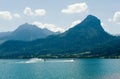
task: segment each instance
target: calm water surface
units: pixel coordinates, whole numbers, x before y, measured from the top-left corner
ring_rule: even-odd
[[[30,63],[29,60],[0,60],[0,79],[120,79],[120,59],[75,59],[74,62],[65,61],[67,60],[65,59],[53,59],[49,60],[44,61],[46,62],[40,61],[32,62]],[[27,63],[28,61],[29,63]]]

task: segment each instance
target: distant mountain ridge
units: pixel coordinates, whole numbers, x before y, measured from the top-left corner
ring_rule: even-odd
[[[11,32],[0,32],[0,38],[11,34]]]
[[[42,38],[44,38],[50,35],[55,34],[55,33],[47,29],[42,29],[36,26],[37,25],[33,25],[26,23],[22,25],[21,25],[14,31],[7,35],[7,34],[2,36],[1,39],[5,40],[3,39],[8,40],[17,40],[26,41],[30,41]]]
[[[120,53],[117,52],[120,52],[120,45],[117,43],[120,43],[120,37],[116,37],[111,35],[104,31],[104,29],[102,28],[100,20],[96,17],[92,15],[88,15],[83,21],[72,28],[71,28],[65,32],[61,34],[48,36],[48,37],[44,39],[40,39],[29,42],[15,41],[8,41],[1,45],[0,48],[0,57],[3,58],[24,58],[41,57],[54,57],[52,58],[61,57],[75,57],[79,58],[86,57],[88,58],[93,57],[112,57],[113,54],[115,58],[116,55],[118,55],[119,57]],[[109,53],[110,51],[110,55]]]

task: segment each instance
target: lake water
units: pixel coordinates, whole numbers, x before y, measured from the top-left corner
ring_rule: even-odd
[[[74,61],[65,59],[49,59],[45,61],[41,61],[25,60],[0,60],[0,79],[120,79],[120,59],[75,59]]]

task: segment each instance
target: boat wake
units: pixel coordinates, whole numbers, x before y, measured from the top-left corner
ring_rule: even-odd
[[[49,60],[45,62],[74,62],[74,60],[73,59],[69,59],[67,60]]]
[[[18,63],[29,63],[27,64],[32,63],[44,62],[44,59],[34,58],[28,60],[26,61],[22,61]]]
[[[47,62],[62,62],[60,63],[65,62],[71,62],[71,63],[76,61],[73,59],[45,59],[47,60],[38,58],[33,58],[25,61],[16,62],[19,63],[24,63],[29,64],[30,63],[34,63]]]

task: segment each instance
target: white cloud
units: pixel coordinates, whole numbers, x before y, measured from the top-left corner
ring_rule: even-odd
[[[13,18],[11,13],[8,11],[1,11],[0,14],[0,18],[6,20],[11,20]]]
[[[118,11],[114,13],[113,17],[108,19],[109,22],[113,22],[119,24],[120,24],[120,11]]]
[[[81,20],[78,20],[74,21],[70,24],[72,25],[68,25],[70,26],[65,29],[66,30],[67,30],[71,28],[76,26],[77,24],[81,23]]]
[[[44,28],[46,28],[50,30],[51,31],[56,32],[60,31],[58,32],[64,32],[65,30],[64,29],[57,26],[53,24],[43,23],[36,21],[31,24],[33,24],[38,26],[43,29]]]
[[[0,19],[9,20],[11,20],[15,18],[20,18],[21,16],[17,13],[12,13],[8,11],[1,11],[0,14]]]
[[[120,12],[115,12],[114,16],[113,17],[113,21],[117,23],[120,23]]]
[[[64,9],[60,12],[64,13],[69,14],[77,13],[86,12],[88,9],[88,7],[86,3],[84,2],[82,3],[77,3],[70,5],[65,9]]]
[[[35,10],[35,15],[38,16],[42,16],[46,14],[46,11],[43,9],[39,9]]]
[[[39,26],[41,29],[46,28],[54,32],[59,32],[57,31],[62,32],[63,32],[67,30],[68,30],[68,29],[73,27],[81,22],[81,20],[78,20],[74,21],[70,24],[72,25],[68,25],[71,26],[65,29],[66,28],[62,28],[53,24],[43,23],[36,21],[35,21],[31,24]]]
[[[45,9],[39,9],[33,10],[29,7],[25,7],[24,12],[22,12],[26,15],[31,16],[42,16],[46,14],[46,13]]]
[[[77,21],[73,21],[70,27],[73,27],[81,22],[81,20],[75,20]]]
[[[21,18],[21,17],[18,13],[14,13],[13,16],[16,18]]]
[[[101,25],[104,26],[104,24],[105,23],[101,22]]]
[[[103,27],[107,26],[105,23],[101,22],[101,24]]]
[[[24,12],[24,14],[29,16],[33,15],[32,9],[28,7],[25,7]]]
[[[112,19],[110,18],[107,20],[110,22],[112,22]]]

